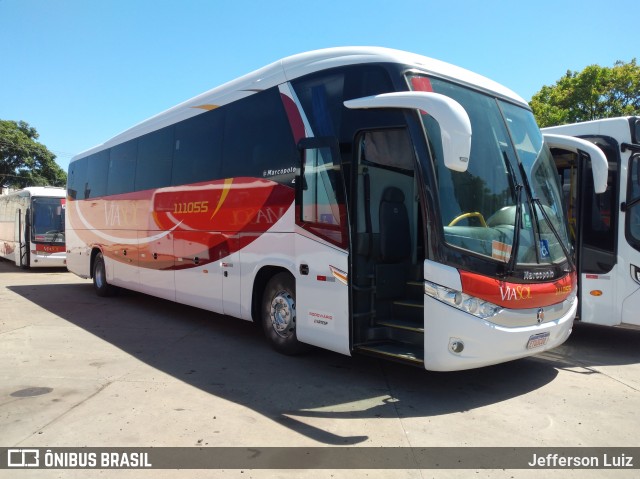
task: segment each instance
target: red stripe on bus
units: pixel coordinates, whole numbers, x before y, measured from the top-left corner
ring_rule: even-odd
[[[557,280],[543,283],[511,283],[460,270],[463,292],[500,306],[512,309],[525,309],[548,306],[559,303],[565,300],[577,286],[576,273],[569,274]]]
[[[64,245],[59,245],[39,244],[35,244],[35,248],[37,252],[52,253],[59,253],[67,251]]]
[[[246,247],[275,225],[294,202],[294,188],[263,179],[245,177],[174,187],[170,187],[124,195],[79,201],[69,200],[69,208],[78,208],[84,221],[76,214],[69,215],[74,230],[86,244],[99,246],[107,257],[126,264],[134,263],[143,268],[162,270],[186,269],[214,262]]]

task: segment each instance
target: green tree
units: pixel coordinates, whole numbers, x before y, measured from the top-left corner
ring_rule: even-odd
[[[640,114],[640,69],[634,57],[628,64],[618,60],[612,68],[595,65],[590,65],[579,72],[569,71],[552,86],[543,86],[541,90],[533,95],[530,105],[539,124],[542,127],[621,116]]]
[[[36,130],[23,120],[18,122],[6,120],[0,120],[0,184],[16,188],[21,188],[29,186],[66,186],[66,174],[55,161],[56,156],[43,145],[37,141],[39,135]]]

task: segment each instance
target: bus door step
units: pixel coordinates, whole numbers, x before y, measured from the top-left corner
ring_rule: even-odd
[[[417,366],[424,366],[424,356],[422,348],[412,344],[396,342],[380,342],[382,343],[364,344],[356,346],[355,350],[363,354],[385,358]]]
[[[377,320],[375,325],[386,327],[404,330],[422,334],[424,334],[424,327],[423,323],[419,323],[415,321],[403,319],[389,319],[385,320]]]
[[[394,317],[400,317],[412,320],[416,322],[423,323],[424,319],[424,307],[423,298],[418,299],[402,299],[393,301],[392,306],[392,313]]]

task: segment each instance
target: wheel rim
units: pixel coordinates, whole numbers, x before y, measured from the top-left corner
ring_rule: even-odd
[[[281,291],[273,297],[270,306],[270,318],[273,329],[280,337],[286,338],[292,335],[295,329],[295,320],[296,314],[294,298],[286,291]]]

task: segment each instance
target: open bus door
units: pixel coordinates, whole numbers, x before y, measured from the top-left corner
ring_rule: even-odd
[[[625,218],[625,234],[628,262],[627,268],[630,270],[632,281],[625,284],[624,297],[622,301],[622,322],[640,326],[640,289],[640,168],[640,147],[636,146],[640,141],[640,120],[636,118],[632,138],[634,145],[623,145],[623,148],[631,149],[633,152],[629,159],[626,201],[620,206]]]
[[[17,209],[16,214],[14,228],[14,242],[15,246],[14,253],[14,258],[16,266],[23,268],[29,268],[29,209],[26,209],[24,216],[21,209]]]
[[[610,318],[611,324],[619,324],[619,319],[611,312],[618,310],[616,295],[617,279],[615,274],[610,274],[616,263],[617,195],[617,171],[609,168],[609,162],[601,148],[586,140],[560,135],[545,134],[545,139],[552,150],[557,167],[562,177],[571,238],[575,248],[579,279],[579,303],[578,318],[585,322],[602,323],[605,318]]]
[[[349,258],[348,249],[349,241],[345,186],[336,138],[307,138],[300,141],[301,159],[300,175],[296,177],[296,223],[295,248],[297,261],[295,281],[297,310],[296,333],[300,341],[345,354],[350,354],[349,333],[349,303],[348,272]]]

